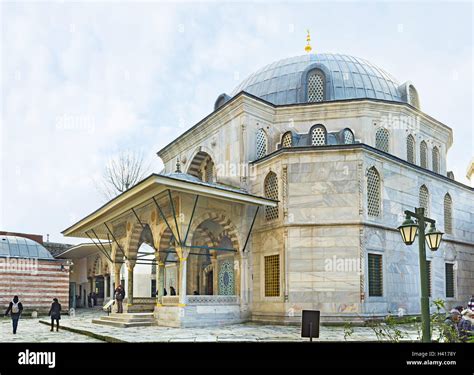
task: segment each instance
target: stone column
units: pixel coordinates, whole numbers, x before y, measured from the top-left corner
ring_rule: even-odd
[[[92,276],[91,281],[91,291],[95,293],[96,291],[96,280],[95,276]]]
[[[157,301],[156,299],[157,306],[161,306],[164,289],[164,263],[158,261],[157,266],[156,278],[157,292]]]
[[[213,295],[218,295],[218,275],[217,258],[216,254],[214,254],[211,259],[213,276],[213,281],[212,279],[213,285]]]
[[[122,264],[123,263],[114,263],[114,278],[115,288],[117,288],[121,283],[120,276],[120,272]],[[114,289],[113,289],[112,290],[112,297],[115,298],[114,293]],[[113,288],[113,285],[112,287]]]
[[[127,305],[129,306],[133,305],[133,266],[130,265],[127,269],[128,269],[128,273],[127,298]]]
[[[109,277],[108,275],[104,275],[104,301],[108,296],[109,298],[109,292],[108,288],[109,290],[109,284],[108,286],[109,281]]]
[[[179,305],[181,306],[185,306],[187,302],[187,257],[181,257],[180,260],[180,269],[179,276],[180,280],[179,295]]]
[[[240,273],[240,300],[241,304],[247,304],[248,302],[248,295],[247,291],[248,287],[248,254],[244,251],[242,254],[241,252]]]

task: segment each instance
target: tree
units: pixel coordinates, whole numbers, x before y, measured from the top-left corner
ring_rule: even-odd
[[[119,153],[117,156],[110,158],[105,167],[102,176],[102,180],[99,186],[99,188],[107,200],[109,200],[124,192],[144,178],[147,174],[149,169],[149,165],[145,165],[143,156],[141,152],[138,152],[126,150]]]

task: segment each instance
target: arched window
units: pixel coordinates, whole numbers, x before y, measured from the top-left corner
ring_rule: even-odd
[[[289,132],[284,133],[283,137],[282,135],[281,146],[283,148],[288,148],[292,147],[292,134],[289,130]]]
[[[419,108],[419,100],[417,91],[412,84],[409,87],[408,97],[409,95],[409,104],[410,104],[416,108]]]
[[[427,157],[427,145],[425,141],[422,141],[420,144],[420,166],[424,168],[427,168],[428,164]]]
[[[378,172],[375,167],[371,167],[368,171],[367,176],[367,211],[369,216],[375,217],[379,217],[381,213],[381,198],[380,177]]]
[[[344,144],[353,144],[354,142],[354,136],[351,130],[349,129],[345,129],[343,134],[344,138]]]
[[[269,172],[265,179],[264,184],[264,189],[265,197],[274,200],[278,200],[278,182],[277,175],[273,172]],[[277,219],[279,215],[278,207],[273,207],[265,206],[265,217],[267,221]]]
[[[407,149],[407,161],[414,164],[416,160],[415,155],[415,140],[414,138],[411,134],[407,136],[407,143],[406,141]]]
[[[262,129],[258,129],[256,136],[256,158],[259,159],[263,157],[267,154],[267,136],[264,130]]]
[[[422,185],[419,190],[419,207],[423,207],[425,210],[425,216],[429,216],[429,193],[428,188],[424,185]]]
[[[380,150],[388,153],[389,151],[389,133],[387,129],[383,128],[379,128],[376,132],[375,139],[375,147]]]
[[[320,102],[324,101],[325,97],[325,77],[323,71],[316,69],[309,72],[307,79],[307,102]]]
[[[326,128],[322,125],[318,124],[311,127],[310,134],[310,141],[312,146],[317,146],[326,145],[327,141],[327,133]]]
[[[437,147],[435,145],[432,150],[432,166],[433,172],[438,173],[439,173],[440,161],[439,151]]]
[[[444,229],[446,233],[451,234],[452,234],[453,229],[452,222],[452,199],[448,192],[444,198]]]

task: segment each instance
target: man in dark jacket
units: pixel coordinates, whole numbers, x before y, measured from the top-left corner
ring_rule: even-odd
[[[54,330],[54,320],[57,323],[56,328],[57,333],[59,330],[59,321],[61,318],[61,304],[59,303],[57,298],[54,298],[48,315],[51,317],[51,328],[50,332]]]
[[[115,300],[117,304],[117,313],[123,313],[123,300],[125,297],[125,291],[122,285],[117,285],[119,286],[115,289],[114,294]]]
[[[19,302],[19,300],[18,296],[14,296],[12,301],[9,305],[5,313],[5,316],[11,315],[12,322],[13,328],[13,334],[16,334],[19,319],[21,314],[23,310],[23,306],[21,302]]]

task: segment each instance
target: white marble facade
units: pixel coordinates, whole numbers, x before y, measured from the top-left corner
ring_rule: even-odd
[[[258,216],[248,248],[249,257],[247,278],[243,282],[248,286],[250,318],[257,321],[299,321],[302,309],[319,309],[326,320],[355,319],[390,313],[418,314],[420,308],[419,301],[420,287],[417,243],[407,248],[395,228],[403,221],[403,211],[419,206],[419,188],[424,184],[429,190],[429,216],[436,220],[438,229],[444,231],[444,197],[448,192],[452,200],[452,233],[445,235],[440,249],[427,255],[432,264],[431,279],[432,298],[442,298],[450,306],[465,303],[474,290],[474,190],[447,177],[446,155],[452,144],[452,129],[409,104],[370,99],[346,100],[286,105],[276,105],[245,93],[240,93],[157,153],[164,162],[166,172],[173,172],[179,159],[184,172],[189,171],[197,154],[210,155],[215,167],[214,182],[240,187],[253,194],[265,196],[264,180],[270,171],[276,174],[278,183],[278,219],[267,221],[263,211]],[[355,136],[355,144],[337,146],[297,146],[283,149],[279,146],[283,134],[290,130],[299,135],[307,135],[314,124],[323,124],[329,133],[349,128]],[[368,296],[367,253],[382,254],[383,295],[379,297]],[[266,297],[264,290],[264,255],[280,255],[279,296]],[[369,216],[367,210],[367,171],[374,166],[380,177],[380,214],[376,217]],[[447,299],[445,288],[445,262],[455,264],[455,296]],[[381,128],[388,130],[388,153],[376,149],[376,131]],[[256,136],[261,128],[267,136],[266,156],[257,159]],[[410,133],[415,139],[415,164],[407,163],[407,137]],[[420,145],[423,140],[427,145],[427,168],[420,168]],[[439,173],[433,173],[433,147],[439,149]]]

